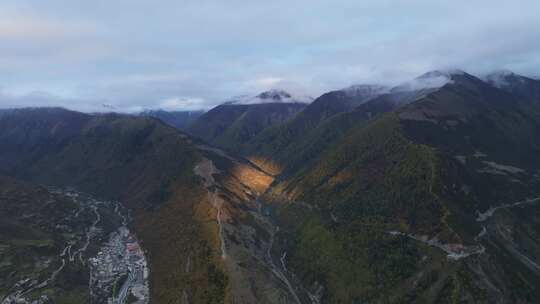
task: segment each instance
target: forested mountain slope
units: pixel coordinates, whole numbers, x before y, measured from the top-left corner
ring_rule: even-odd
[[[303,103],[276,103],[268,102],[257,104],[226,104],[220,105],[212,109],[200,117],[189,126],[187,132],[204,140],[212,144],[237,153],[243,151],[244,146],[265,129],[285,122],[307,106]]]
[[[0,118],[1,164],[0,169],[3,174],[14,176],[28,181],[56,187],[74,187],[100,198],[121,201],[133,211],[134,220],[131,226],[139,237],[148,256],[150,271],[150,298],[153,303],[171,303],[182,300],[195,303],[252,302],[271,303],[270,297],[280,296],[286,302],[292,295],[269,270],[266,247],[271,244],[249,231],[257,231],[266,236],[274,227],[259,217],[255,196],[266,189],[272,178],[241,159],[237,159],[203,143],[192,139],[155,119],[113,114],[101,115],[88,115],[60,109],[21,109],[5,113]],[[257,285],[248,287],[244,283],[250,277],[257,277]],[[238,269],[237,262],[252,266],[245,269]],[[270,287],[274,292],[264,292]]]
[[[374,85],[361,85],[327,93],[317,99],[289,122],[282,125],[267,129],[247,144],[244,153],[250,159],[262,167],[275,172],[279,172],[302,158],[309,159],[318,150],[327,145],[331,146],[334,140],[338,138],[353,124],[364,121],[380,113],[390,111],[400,106],[411,102],[434,91],[451,82],[450,75],[434,70],[412,80],[392,88]],[[306,147],[310,147],[308,151],[303,151]],[[292,162],[291,156],[295,158]]]
[[[370,101],[345,114],[339,114],[314,131],[320,134],[334,133],[332,143],[321,148],[315,145],[304,154],[305,161],[292,157],[297,163],[288,163],[266,196],[273,204],[279,222],[282,227],[282,251],[287,253],[288,265],[315,294],[319,293],[323,302],[333,303],[370,302],[462,302],[477,303],[534,301],[537,296],[539,279],[538,257],[540,241],[538,232],[532,232],[539,221],[537,200],[540,196],[539,145],[533,139],[540,131],[538,108],[522,97],[502,91],[473,76],[461,72],[449,75],[451,81],[414,101],[389,107],[376,108],[382,99]],[[530,213],[522,222],[515,221],[524,213]]]
[[[95,195],[120,200],[134,211],[134,227],[148,253],[151,270],[151,296],[154,303],[534,303],[540,295],[540,145],[535,139],[540,132],[540,104],[536,95],[538,82],[505,73],[503,79],[485,81],[461,71],[433,71],[391,89],[364,87],[327,93],[306,107],[283,112],[288,103],[279,103],[278,110],[271,110],[278,103],[223,105],[205,114],[208,127],[199,121],[200,137],[247,157],[269,173],[263,171],[246,160],[180,132],[156,119],[121,115],[89,115],[58,109],[31,109],[4,111],[0,113],[0,173],[26,180],[52,186],[72,186]]]

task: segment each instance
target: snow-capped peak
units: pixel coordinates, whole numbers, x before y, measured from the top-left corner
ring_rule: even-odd
[[[518,75],[513,72],[513,71],[506,69],[500,69],[502,70],[497,70],[487,75],[487,77],[493,76],[498,77],[505,77],[507,76]]]
[[[224,104],[228,104],[245,105],[251,104],[274,103],[310,103],[313,101],[313,97],[303,96],[294,96],[286,91],[282,90],[273,89],[273,90],[266,91],[254,96],[252,95],[244,95],[232,98]]]
[[[523,81],[523,78],[513,72],[509,70],[499,70],[485,76],[484,79],[485,81],[498,88],[502,88],[510,86],[512,81],[519,80]]]
[[[453,76],[462,75],[466,73],[460,70],[434,70],[426,73],[412,80],[406,82],[394,88],[392,91],[397,92],[401,92],[416,91],[428,89],[436,89],[440,88],[449,83],[453,83]]]
[[[281,90],[274,89],[259,94],[255,97],[262,99],[268,99],[278,101],[284,100],[292,98],[292,95],[285,91]]]
[[[431,77],[444,76],[451,78],[454,76],[458,76],[468,74],[464,71],[459,69],[450,68],[448,69],[441,69],[428,72],[418,78],[424,77],[431,78]]]

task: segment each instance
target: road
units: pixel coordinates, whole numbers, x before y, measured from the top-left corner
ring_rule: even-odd
[[[497,210],[511,208],[526,204],[532,204],[540,201],[540,197],[535,197],[537,198],[529,198],[522,201],[517,202],[509,204],[504,204],[500,206],[494,207],[489,208],[488,210],[482,213],[478,211],[477,210],[478,216],[476,220],[478,222],[483,222],[485,221],[494,215]]]
[[[87,249],[90,243],[95,236],[98,229],[97,227],[101,221],[101,215],[99,212],[98,203],[92,199],[82,198],[78,191],[51,189],[50,192],[70,198],[74,202],[78,204],[78,208],[73,215],[67,217],[67,221],[73,220],[90,209],[95,217],[95,219],[90,226],[85,231],[84,237],[80,234],[75,233],[72,239],[68,240],[66,246],[58,253],[58,260],[61,264],[55,269],[51,273],[45,280],[38,282],[34,279],[26,280],[34,283],[26,284],[20,287],[2,300],[1,304],[22,303],[30,303],[30,301],[24,297],[35,291],[49,286],[64,269],[67,264],[75,262],[75,257],[79,255],[79,260],[84,266],[83,254]],[[72,253],[73,247],[77,245],[81,239],[85,240],[78,250]]]

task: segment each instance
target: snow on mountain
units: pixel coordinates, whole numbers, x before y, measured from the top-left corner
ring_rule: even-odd
[[[245,105],[253,104],[272,103],[311,103],[313,100],[313,98],[308,96],[294,96],[287,92],[282,90],[270,90],[259,94],[255,96],[249,95],[244,95],[235,97],[225,102],[224,104]]]
[[[494,72],[484,77],[484,80],[494,86],[498,88],[503,88],[511,86],[513,82],[518,81],[524,82],[525,78],[514,73],[514,72],[507,70],[500,70],[495,72]]]
[[[537,102],[540,102],[540,80],[535,79],[530,77],[520,75],[507,70],[503,70],[492,73],[484,77],[484,81],[497,88],[520,96],[520,97]]]
[[[392,89],[392,92],[406,92],[415,91],[436,89],[440,88],[449,83],[453,82],[452,77],[458,75],[462,75],[466,73],[460,70],[436,70],[434,71],[428,72],[412,80],[406,82]]]

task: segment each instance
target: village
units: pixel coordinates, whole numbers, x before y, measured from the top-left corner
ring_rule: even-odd
[[[112,304],[125,303],[129,297],[131,303],[148,303],[148,268],[144,253],[134,235],[132,235],[127,227],[123,226],[111,234],[109,240],[98,253],[96,257],[90,259],[91,267],[91,271],[90,286],[92,299],[99,302],[106,302]]]

